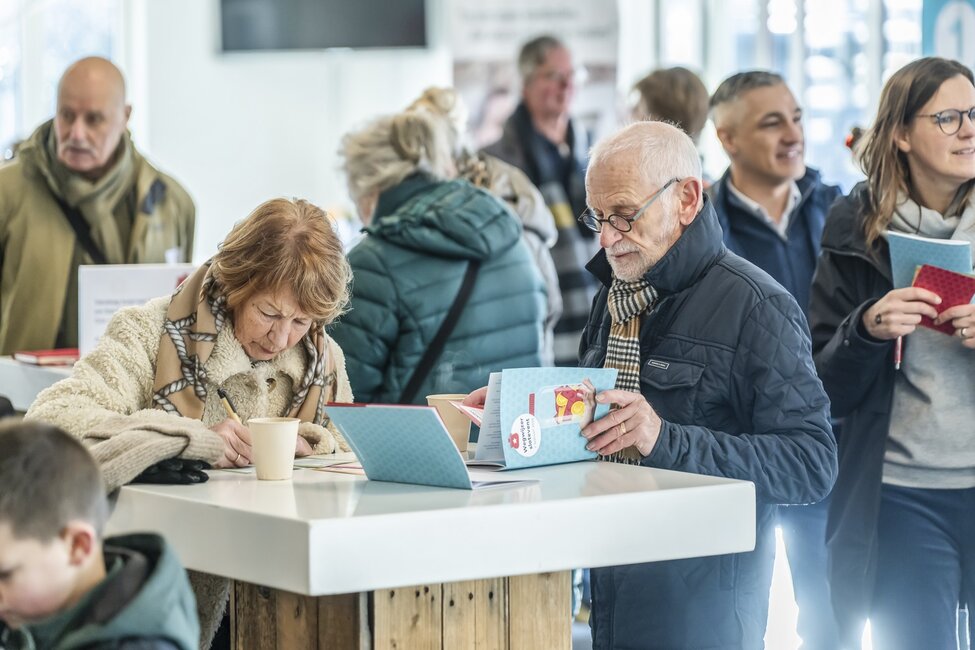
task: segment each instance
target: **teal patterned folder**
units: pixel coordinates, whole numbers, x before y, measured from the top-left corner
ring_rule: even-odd
[[[357,457],[367,477],[372,480],[472,490],[514,483],[530,482],[536,479],[478,474],[473,480],[463,458],[451,438],[435,408],[425,406],[344,404],[326,404],[326,410],[331,420],[343,435]]]
[[[360,462],[368,478],[375,480],[466,489],[472,489],[471,479],[463,459],[444,426],[435,408],[423,406],[376,405],[347,405],[329,404],[326,408],[329,417],[345,438]]]
[[[973,270],[971,244],[966,240],[935,239],[891,231],[887,231],[894,288],[902,288],[911,286],[917,269],[924,264],[963,274],[970,274]]]

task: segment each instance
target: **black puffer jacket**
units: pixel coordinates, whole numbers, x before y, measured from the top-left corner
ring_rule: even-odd
[[[876,566],[876,534],[886,437],[889,430],[895,376],[892,341],[874,340],[860,324],[863,312],[893,288],[886,240],[880,239],[868,250],[862,228],[868,188],[862,182],[846,197],[838,200],[829,212],[824,232],[821,255],[814,278],[810,308],[810,322],[816,366],[832,401],[833,414],[845,420],[839,448],[839,472],[830,507],[827,534],[830,557],[829,577],[834,608],[846,645],[860,648],[860,638],[871,598]],[[905,356],[910,343],[904,338]]]
[[[754,481],[757,499],[756,550],[750,553],[627,566],[593,569],[593,608],[591,620],[595,648],[761,649],[765,632],[774,548],[773,524],[776,504],[803,504],[819,501],[828,494],[836,475],[836,449],[829,422],[829,402],[813,367],[807,323],[794,298],[764,272],[723,248],[721,228],[709,201],[674,246],[645,276],[661,295],[657,308],[641,322],[641,391],[663,420],[659,441],[643,465]],[[603,251],[588,266],[604,285],[597,296],[581,347],[582,365],[591,367],[603,365],[611,320],[605,304],[612,273]]]

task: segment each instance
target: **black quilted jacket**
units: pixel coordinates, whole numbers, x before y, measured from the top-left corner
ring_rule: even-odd
[[[829,401],[813,366],[807,322],[792,296],[763,271],[723,248],[721,230],[709,200],[704,208],[667,254],[645,276],[662,296],[656,307],[641,323],[641,391],[664,421],[659,440],[643,464],[647,466],[748,480],[755,483],[757,502],[756,550],[748,553],[627,566],[593,569],[593,606],[591,620],[595,648],[762,648],[774,552],[773,520],[776,504],[804,504],[819,501],[829,493],[836,475],[836,446],[829,423]],[[605,303],[611,272],[603,251],[587,267],[604,284],[596,298],[580,349],[582,366],[602,366],[611,321]],[[620,540],[620,544],[640,544],[641,540]]]

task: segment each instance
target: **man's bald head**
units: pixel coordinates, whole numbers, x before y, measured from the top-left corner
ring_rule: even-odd
[[[63,74],[58,86],[57,113],[54,121],[58,158],[66,167],[93,181],[98,180],[112,166],[132,108],[125,103],[125,84],[123,76],[116,66],[106,59],[98,57],[87,57],[72,64]]]

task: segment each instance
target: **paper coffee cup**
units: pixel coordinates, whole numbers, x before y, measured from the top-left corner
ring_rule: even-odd
[[[459,410],[449,403],[453,401],[462,401],[468,394],[438,394],[425,396],[429,405],[436,408],[446,428],[459,451],[467,452],[471,421]]]
[[[297,441],[299,419],[295,418],[275,417],[249,419],[247,424],[252,440],[253,462],[255,466],[258,480],[288,480],[292,478],[293,466]]]

